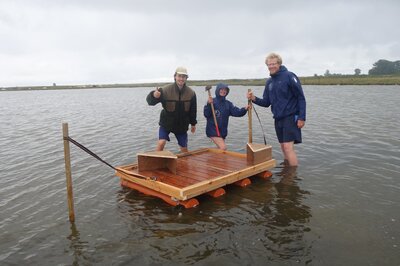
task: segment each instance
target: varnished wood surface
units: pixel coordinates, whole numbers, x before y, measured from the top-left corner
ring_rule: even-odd
[[[138,171],[138,169],[133,169],[133,171],[156,180],[179,188],[183,188],[206,180],[211,180],[219,176],[223,176],[247,167],[251,166],[245,158],[238,157],[227,154],[210,152],[204,151],[205,152],[196,153],[190,156],[185,156],[178,159],[177,164],[176,174],[171,173],[167,168],[144,171]]]
[[[180,200],[185,200],[221,187],[270,169],[274,167],[276,162],[272,159],[258,164],[254,164],[248,161],[246,154],[239,153],[207,148],[177,155],[176,175],[166,168],[139,170],[137,164],[122,166],[116,168],[119,170],[116,174],[122,178],[170,196]]]

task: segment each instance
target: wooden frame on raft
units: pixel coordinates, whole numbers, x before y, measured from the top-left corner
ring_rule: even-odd
[[[249,177],[266,171],[274,167],[276,163],[274,159],[264,157],[265,161],[255,163],[248,161],[246,154],[210,148],[206,148],[176,155],[176,160],[175,170],[171,171],[165,161],[163,156],[159,157],[161,163],[157,162],[158,153],[142,153],[138,156],[142,157],[148,155],[144,160],[147,166],[143,168],[143,158],[138,160],[138,163],[117,167],[116,175],[121,178],[121,184],[128,187],[129,183],[135,184],[133,188],[139,190],[142,186],[148,193],[141,191],[144,193],[153,195],[158,193],[160,198],[164,197],[170,198],[173,202],[186,201],[199,195],[211,192],[224,186],[230,184],[237,182]],[[150,161],[158,166],[153,167],[148,165],[149,161]],[[175,160],[169,153],[168,160]]]
[[[177,159],[178,157],[171,152],[167,151],[155,151],[153,152],[139,153],[137,154],[138,162],[138,169],[139,171],[154,170],[166,168],[173,173],[176,174],[176,169]]]
[[[263,144],[248,143],[246,148],[247,152],[247,160],[253,164],[257,164],[271,159],[272,157],[272,148],[269,144],[268,146]]]

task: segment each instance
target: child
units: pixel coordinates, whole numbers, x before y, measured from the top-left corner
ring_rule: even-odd
[[[216,98],[209,97],[207,103],[204,107],[204,115],[207,119],[206,131],[206,135],[215,143],[218,148],[222,150],[226,150],[225,138],[227,137],[228,132],[228,128],[229,116],[240,117],[244,116],[247,112],[249,106],[239,108],[233,105],[233,103],[226,99],[230,89],[227,84],[219,83],[216,87],[216,92],[215,90]],[[211,105],[212,103],[214,106],[215,114],[220,136],[219,136],[214,122]]]

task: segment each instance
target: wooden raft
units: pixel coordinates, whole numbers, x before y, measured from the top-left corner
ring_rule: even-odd
[[[222,187],[226,185],[243,181],[249,177],[265,172],[276,166],[276,162],[272,157],[271,145],[266,147],[267,152],[264,157],[264,161],[255,160],[248,160],[248,155],[239,153],[210,148],[202,149],[175,155],[167,151],[142,153],[138,154],[138,163],[134,164],[117,167],[116,175],[121,178],[121,185],[127,187],[140,191],[146,194],[158,197],[172,205],[182,205],[187,208],[197,206],[198,202],[194,197],[207,193],[214,193],[213,196],[217,196],[224,193]]]

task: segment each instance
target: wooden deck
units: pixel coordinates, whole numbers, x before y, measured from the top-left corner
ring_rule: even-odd
[[[254,164],[247,159],[247,155],[239,153],[208,148],[175,155],[174,168],[177,172],[172,171],[163,165],[158,169],[140,168],[145,170],[140,170],[138,164],[134,164],[117,167],[116,175],[120,177],[122,185],[132,184],[131,188],[143,187],[151,191],[165,195],[177,201],[184,201],[205,193],[215,190],[224,186],[241,180],[268,170],[275,167],[276,161],[270,157],[260,163]],[[269,145],[268,150],[272,149]]]

